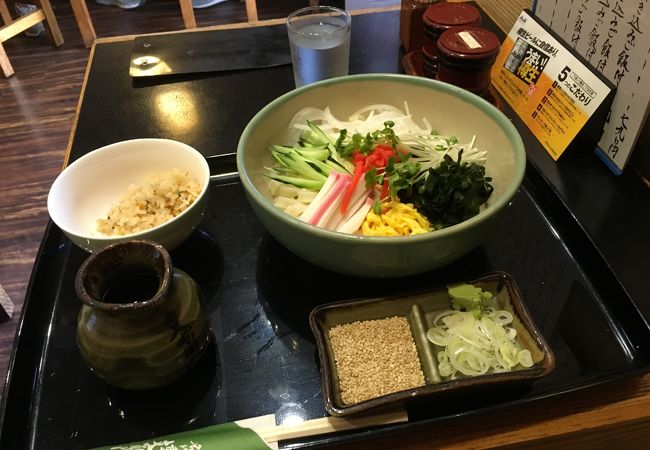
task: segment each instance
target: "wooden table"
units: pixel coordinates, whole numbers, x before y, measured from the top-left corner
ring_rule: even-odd
[[[441,448],[554,448],[648,448],[650,444],[650,374],[648,374],[550,399],[538,401],[530,405],[521,405],[495,412],[488,416],[467,417],[411,432],[398,433],[368,442],[339,445],[333,448],[349,449],[366,448],[388,449],[401,448],[418,449]],[[509,1],[502,4],[503,10],[498,7],[489,7],[489,2],[485,2],[485,9],[501,27],[507,29],[519,12],[516,2]],[[99,45],[133,39],[133,36],[98,40],[95,45]],[[77,114],[84,108],[84,93],[88,76],[87,72]],[[630,175],[620,182],[634,185],[635,181]],[[75,126],[70,142],[71,147],[77,130]],[[235,27],[253,26],[250,24],[240,24]],[[279,23],[272,21],[255,25]],[[92,53],[88,68],[92,65]]]

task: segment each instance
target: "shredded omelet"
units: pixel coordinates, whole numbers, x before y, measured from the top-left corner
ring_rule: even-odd
[[[390,201],[382,205],[382,213],[380,216],[371,210],[367,215],[362,225],[361,229],[362,235],[377,236],[402,236],[426,233],[433,230],[432,226],[429,222],[426,217],[419,213],[412,204],[406,204],[394,201]]]

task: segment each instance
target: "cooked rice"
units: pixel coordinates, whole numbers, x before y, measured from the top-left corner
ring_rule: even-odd
[[[201,185],[187,173],[182,173],[177,169],[168,172],[153,174],[146,178],[142,184],[132,184],[118,202],[109,211],[106,219],[97,219],[97,230],[105,235],[120,236],[146,230],[166,222],[179,214],[189,207],[197,198],[201,190]]]

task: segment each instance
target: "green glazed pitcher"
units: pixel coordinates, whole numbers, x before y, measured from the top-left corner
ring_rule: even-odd
[[[82,303],[77,324],[77,342],[82,356],[93,372],[111,386],[133,390],[144,390],[163,386],[181,377],[201,356],[209,341],[209,328],[199,288],[194,280],[186,273],[173,267],[171,257],[164,247],[151,241],[133,240],[108,246],[90,256],[80,267],[75,277],[75,291]]]

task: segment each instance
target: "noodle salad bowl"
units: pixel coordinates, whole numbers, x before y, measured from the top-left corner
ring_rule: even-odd
[[[158,242],[171,251],[187,239],[202,219],[207,202],[209,181],[209,167],[202,154],[184,143],[167,139],[133,139],[119,142],[97,149],[81,157],[65,168],[55,180],[48,194],[47,204],[50,217],[72,242],[87,251],[93,253],[108,245],[133,239],[144,239]],[[191,191],[191,198],[185,198],[187,191]],[[153,176],[155,183],[147,183]],[[186,185],[191,182],[192,187],[187,190]],[[107,229],[116,229],[115,234]]]
[[[251,207],[267,231],[291,252],[320,267],[348,275],[379,278],[413,275],[435,269],[452,262],[480,245],[496,225],[523,181],[526,158],[522,139],[508,118],[484,99],[454,86],[421,77],[386,74],[355,75],[326,80],[296,89],[274,100],[257,113],[245,128],[238,144],[237,169]],[[388,184],[389,168],[392,169],[396,158],[406,164],[418,162],[418,168],[443,165],[433,159],[443,160],[440,150],[448,155],[444,160],[478,164],[489,182],[488,200],[470,216],[439,226],[431,220],[431,231],[419,231],[405,236],[378,236],[361,234],[373,211],[383,218],[381,202],[393,195],[394,184]],[[393,132],[394,161],[371,171],[368,168],[369,155],[341,158],[343,142],[348,142],[353,132],[363,137],[383,128],[387,137]],[[316,161],[308,160],[309,167],[298,165],[299,176],[287,168],[287,158],[291,159],[295,149],[311,157],[310,135],[323,135],[334,161],[325,161],[331,168],[340,165],[349,173],[328,175],[327,181],[317,173],[314,178],[322,188],[315,187],[311,179],[304,179],[304,173],[328,169]],[[327,194],[316,194],[317,207],[308,205],[300,211],[285,212],[276,195],[277,179],[320,191]],[[355,203],[366,207],[355,213],[363,222],[363,227],[344,208],[332,207],[326,199],[332,196],[339,180],[337,177],[347,177],[341,192],[356,192],[336,200],[346,207]],[[383,183],[390,187],[381,189],[381,181],[357,202],[356,193],[371,185],[368,177],[386,174]],[[436,148],[421,156],[418,143],[423,139]],[[336,138],[344,128],[348,141]],[[360,165],[366,164],[360,177],[356,176]],[[298,143],[309,147],[291,147]]]

